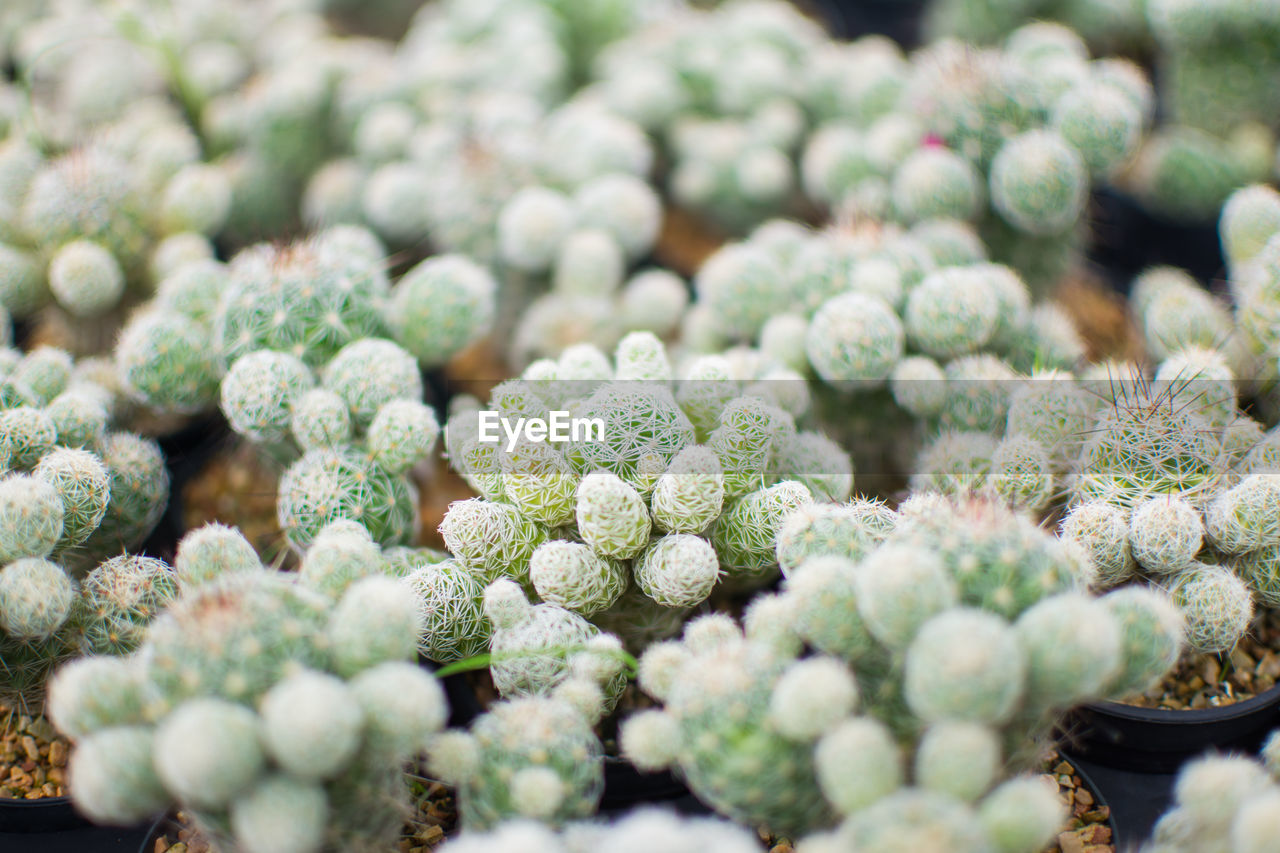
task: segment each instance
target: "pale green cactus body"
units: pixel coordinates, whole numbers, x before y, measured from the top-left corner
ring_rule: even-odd
[[[398,580],[390,577],[374,576],[356,581],[348,588],[330,617],[326,630],[332,670],[344,678],[351,678],[363,671],[384,663],[410,660],[414,658],[422,625],[422,619],[417,601],[404,595],[404,589]]]
[[[777,566],[776,541],[779,532],[789,512],[812,502],[812,496],[807,488],[795,481],[784,481],[755,491],[735,500],[717,522],[711,540],[728,578],[759,579],[768,576]]]
[[[529,579],[542,600],[587,616],[606,609],[615,603],[626,587],[627,579],[622,566],[616,561],[600,555],[585,544],[560,540],[541,543],[533,553],[529,566]]]
[[[343,518],[321,529],[309,546],[298,570],[299,582],[336,600],[340,598],[352,584],[363,578],[382,574],[386,568],[380,548],[374,543],[366,529],[359,525],[353,530],[347,530]]]
[[[407,575],[404,581],[412,591],[419,608],[421,627],[418,637],[418,651],[428,659],[443,664],[481,653],[487,648],[491,628],[481,608],[483,584],[476,576],[451,559],[420,566]]]
[[[65,508],[59,492],[54,485],[39,477],[19,474],[0,480],[0,564],[6,564],[20,558],[29,557],[41,558],[49,555],[64,535]]]
[[[846,720],[821,738],[814,749],[816,774],[823,793],[840,814],[849,815],[858,813],[900,788],[903,780],[903,759],[899,748],[888,728],[872,718],[855,717]]]
[[[1023,698],[1024,706],[1035,709],[1063,709],[1079,702],[1098,697],[1121,668],[1122,633],[1110,610],[1095,599],[1075,592],[1049,596],[1024,612],[1014,625],[1027,660],[1027,679]],[[1089,625],[1087,632],[1080,630],[1081,625]]]
[[[387,322],[398,343],[427,367],[442,364],[451,356],[487,333],[494,319],[497,285],[488,271],[463,255],[445,255],[426,259],[406,273],[394,289],[387,310]]]
[[[294,779],[315,782],[337,775],[354,756],[359,748],[363,719],[363,712],[353,693],[340,679],[324,673],[305,670],[282,679],[262,696],[261,707],[263,747],[274,762]],[[314,748],[320,741],[326,745],[324,749]]]
[[[675,533],[702,533],[720,514],[724,503],[725,487],[723,469],[718,457],[712,449],[701,445],[692,445],[681,450],[673,459],[655,485],[650,501],[653,520],[657,529]]]
[[[990,192],[993,206],[1008,223],[1027,233],[1040,236],[1059,234],[1071,227],[1079,217],[1086,198],[1088,179],[1085,163],[1078,151],[1054,132],[1036,129],[1009,139],[996,155],[991,165]]]
[[[335,449],[350,441],[353,433],[351,413],[346,403],[338,394],[326,388],[313,388],[297,396],[292,404],[289,425],[291,437],[304,452],[322,449]]]
[[[71,613],[75,600],[76,591],[72,580],[59,565],[37,557],[24,557],[11,562],[0,570],[0,627],[10,636],[23,640],[41,640],[50,638],[65,624]]]
[[[485,582],[505,575],[521,579],[527,577],[529,560],[543,535],[533,522],[525,518],[511,505],[479,499],[470,499],[451,504],[440,525],[440,532],[446,546],[460,564]]]
[[[173,569],[180,583],[185,586],[196,586],[224,575],[240,572],[254,572],[263,570],[262,563],[253,547],[238,529],[213,522],[188,532],[179,542],[174,560]]]
[[[357,430],[367,429],[382,406],[394,400],[404,399],[420,401],[423,394],[422,380],[415,358],[392,341],[374,338],[366,338],[351,342],[338,351],[323,370],[322,385],[340,396],[350,409]]]
[[[858,611],[871,634],[885,647],[894,651],[903,651],[909,646],[922,625],[957,603],[956,587],[940,559],[933,551],[904,544],[886,544],[870,553],[860,564],[856,577]]]
[[[651,525],[651,521],[645,502],[639,493],[620,478],[604,470],[587,474],[578,485],[575,515],[579,533],[592,549],[603,556],[624,559],[637,555],[648,542]]]
[[[409,538],[416,522],[410,486],[403,478],[390,473],[351,450],[312,450],[289,467],[280,480],[277,514],[281,527],[296,548],[305,549],[325,525],[335,520],[346,518],[362,524],[379,543],[385,545],[401,544]]]
[[[74,779],[76,804],[86,815],[100,822],[136,822],[160,813],[172,803],[153,766],[153,734],[151,729],[141,726],[115,726],[98,731],[79,741],[69,763],[69,778]]]
[[[81,592],[82,647],[87,653],[119,654],[131,651],[141,643],[153,619],[178,596],[178,581],[171,568],[160,559],[125,554],[108,560],[91,571],[83,581]]]
[[[914,780],[919,787],[940,792],[966,802],[975,802],[985,794],[999,776],[1003,763],[1003,752],[998,734],[991,727],[969,722],[944,722],[931,725],[920,738],[914,761]]]
[[[1195,564],[1172,578],[1171,592],[1185,620],[1185,636],[1188,647],[1196,651],[1215,653],[1231,650],[1247,630],[1254,613],[1252,595],[1246,583],[1226,569],[1200,564]]]
[[[1072,508],[1062,522],[1060,531],[1062,536],[1081,545],[1092,561],[1098,573],[1099,584],[1104,587],[1115,586],[1127,579],[1136,571],[1129,540],[1129,515],[1124,509],[1102,500],[1094,500],[1079,504]]]
[[[705,600],[710,594],[720,576],[719,562],[712,546],[704,539],[690,534],[674,533],[653,540],[634,561],[634,578],[641,591],[661,605],[678,608],[693,607]]]
[[[1158,590],[1137,586],[1128,586],[1101,597],[1098,602],[1109,610],[1119,629],[1121,647],[1120,666],[1108,681],[1105,692],[1111,695],[1122,696],[1144,690],[1170,670],[1180,657],[1184,643],[1183,617],[1168,594]]]
[[[315,379],[305,363],[295,356],[270,350],[259,350],[242,356],[232,363],[221,384],[221,407],[233,430],[253,441],[270,444],[283,441],[288,435],[294,401],[314,386]]]
[[[834,297],[821,305],[812,319],[806,337],[806,349],[811,365],[820,378],[832,385],[852,389],[874,388],[885,381],[903,354],[905,343],[903,324],[891,307],[878,298],[859,293],[847,293]]]
[[[78,740],[100,729],[144,723],[148,698],[144,683],[145,671],[134,658],[109,656],[86,656],[69,662],[60,668],[50,681],[46,712],[60,731]]]
[[[907,652],[904,683],[906,700],[913,712],[926,721],[956,720],[990,724],[1005,723],[1016,711],[1023,692],[1027,661],[1014,629],[996,615],[973,609],[954,609],[935,617],[923,625]]]
[[[162,721],[155,734],[154,749],[156,771],[165,788],[175,797],[198,808],[215,809],[224,807],[255,782],[266,766],[266,758],[259,740],[259,718],[253,711],[241,705],[221,699],[205,698],[186,702]]]
[[[219,383],[215,355],[211,353],[208,331],[196,321],[184,315],[161,310],[145,310],[130,319],[122,331],[115,350],[115,361],[122,383],[132,396],[158,409],[183,413],[192,413],[207,407],[217,399]]]
[[[88,451],[58,447],[45,455],[33,471],[34,477],[52,485],[58,494],[64,510],[62,517],[62,534],[55,547],[59,550],[72,548],[84,542],[100,524],[106,513],[110,497],[110,475],[98,456]]]
[[[1161,576],[1174,575],[1192,564],[1203,543],[1204,529],[1200,515],[1188,502],[1174,496],[1152,498],[1135,508],[1130,519],[1129,543],[1135,560],[1148,571]]]

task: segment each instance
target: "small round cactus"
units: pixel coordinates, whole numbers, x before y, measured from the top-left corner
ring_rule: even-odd
[[[89,451],[58,447],[43,456],[32,473],[34,477],[53,486],[62,503],[62,534],[55,547],[60,551],[81,545],[98,527],[106,513],[110,497],[110,475],[99,457]]]
[[[529,567],[529,579],[542,600],[588,616],[611,606],[624,591],[627,581],[621,565],[615,561],[599,555],[588,546],[581,543],[556,540],[543,543],[533,552]]]
[[[306,549],[325,525],[337,519],[347,518],[363,525],[381,545],[402,544],[411,534],[415,521],[412,496],[407,482],[350,450],[314,450],[306,454],[287,469],[280,480],[277,513],[281,527],[296,548]]]
[[[404,275],[393,291],[387,308],[388,322],[396,341],[425,366],[437,366],[488,332],[494,318],[497,286],[489,272],[462,255],[443,255],[424,260]]]
[[[215,360],[209,350],[208,332],[195,321],[183,315],[161,310],[144,310],[132,318],[122,331],[115,350],[115,361],[122,383],[132,396],[158,409],[182,413],[196,412],[210,405],[217,398],[218,378]]]
[[[98,731],[79,741],[71,757],[68,769],[78,808],[94,820],[103,823],[133,823],[160,813],[170,805],[171,800],[154,768],[152,729],[141,726],[115,726]]]
[[[283,774],[275,774],[264,778],[232,803],[229,811],[230,823],[238,844],[242,845],[247,853],[267,853],[272,850],[281,853],[312,853],[322,848],[329,811],[329,805],[324,788],[317,784],[297,780]]]
[[[1057,790],[1042,777],[1021,777],[1006,781],[984,799],[979,809],[981,823],[996,850],[1002,853],[1014,853],[1041,849],[1059,832],[1065,818],[1066,810]]]
[[[1014,629],[997,616],[982,611],[963,608],[945,612],[924,623],[907,652],[904,681],[906,700],[915,714],[926,721],[955,720],[994,724],[1005,722],[1012,716],[1022,695],[1027,662]]]
[[[914,760],[914,779],[919,787],[940,792],[966,802],[974,802],[984,795],[999,775],[1003,763],[1002,748],[997,733],[989,727],[970,722],[938,722],[926,729],[919,742]]]
[[[1098,572],[1099,583],[1103,586],[1114,586],[1130,577],[1136,569],[1130,548],[1128,513],[1123,509],[1099,499],[1082,503],[1072,508],[1062,522],[1060,535],[1081,545],[1089,556]]]
[[[1027,658],[1027,679],[1023,700],[1027,707],[1039,709],[1066,708],[1077,702],[1100,696],[1103,688],[1121,668],[1122,635],[1111,611],[1096,600],[1081,593],[1065,593],[1047,598],[1025,611],[1014,625]]]
[[[815,372],[825,381],[836,386],[854,389],[875,387],[887,379],[904,351],[905,335],[902,323],[889,305],[879,298],[859,293],[847,293],[835,297],[822,304],[812,319],[806,337],[806,351]]]
[[[905,650],[911,643],[921,626],[934,616],[957,604],[956,588],[938,556],[931,551],[905,544],[887,544],[874,551],[861,562],[857,575],[858,611],[871,634],[886,647],[895,651]]]
[[[262,570],[263,566],[255,550],[238,529],[212,522],[190,531],[179,541],[173,567],[175,574],[182,585],[193,587],[227,574]]]
[[[585,476],[578,486],[576,516],[579,533],[592,548],[601,555],[623,559],[633,557],[641,551],[648,541],[651,527],[651,520],[643,499],[634,489],[620,478],[608,472],[598,471]]]
[[[1120,632],[1120,666],[1109,680],[1104,692],[1110,695],[1125,696],[1144,690],[1167,672],[1178,662],[1183,646],[1183,617],[1170,597],[1162,591],[1138,586],[1128,586],[1107,594],[1098,601],[1110,612]]]
[[[1173,578],[1171,592],[1185,620],[1185,635],[1188,646],[1195,651],[1215,653],[1229,651],[1247,631],[1254,612],[1252,594],[1246,583],[1224,568],[1194,564]]]
[[[420,401],[423,394],[422,380],[415,360],[409,353],[391,341],[379,339],[360,339],[352,342],[343,347],[323,369],[322,385],[342,398],[349,408],[355,425],[359,431],[368,428],[375,415],[383,405],[393,400],[404,399]]]
[[[1000,149],[991,164],[990,191],[993,207],[1012,226],[1033,235],[1051,235],[1063,233],[1076,222],[1084,205],[1088,181],[1085,164],[1079,153],[1056,133],[1038,130],[1010,138]]]
[[[326,388],[313,388],[297,396],[292,404],[289,424],[292,438],[304,452],[322,449],[335,449],[349,442],[353,433],[351,413],[346,402],[336,393]]]
[[[879,722],[869,718],[855,717],[845,721],[822,737],[814,748],[815,769],[822,792],[841,814],[850,815],[857,813],[884,797],[891,794],[901,786],[903,774],[901,753],[889,729]]]
[[[634,576],[636,584],[645,594],[661,605],[672,607],[692,607],[704,601],[710,594],[720,575],[721,570],[714,550],[706,540],[690,534],[675,533],[652,540],[634,561]]]
[[[10,563],[0,570],[0,627],[10,636],[27,640],[49,639],[68,619],[75,600],[75,588],[71,579],[61,567],[46,560],[35,557],[24,557]]]
[[[476,576],[452,560],[422,565],[406,576],[404,580],[414,594],[419,610],[421,627],[418,642],[419,652],[428,659],[440,663],[447,663],[481,653],[488,647],[490,627],[481,605],[483,586]]]
[[[1191,565],[1203,542],[1204,529],[1199,513],[1185,501],[1177,497],[1154,497],[1135,508],[1130,519],[1129,542],[1135,560],[1150,572],[1160,575],[1172,575]]]
[[[72,314],[82,317],[94,317],[113,307],[119,300],[125,288],[125,275],[115,257],[103,246],[88,240],[76,240],[62,246],[51,260],[49,271],[49,287],[58,302]]]
[[[303,671],[285,678],[272,687],[261,699],[261,735],[264,749],[276,764],[291,776],[301,780],[317,782],[338,774],[359,748],[364,713],[352,692],[339,678],[324,673]],[[325,748],[317,749],[315,745],[322,742]]]
[[[65,511],[63,502],[55,486],[41,478],[20,474],[0,480],[0,564],[6,564],[23,557],[47,557],[63,536]]]
[[[904,221],[913,222],[937,218],[970,219],[976,214],[983,200],[981,178],[971,162],[952,151],[942,147],[922,147],[901,163],[894,174],[891,192],[894,209]]]
[[[695,445],[684,448],[677,454],[655,485],[650,501],[654,523],[659,529],[674,533],[702,533],[720,514],[723,506],[725,487],[721,463],[713,450],[704,446]]]
[[[233,429],[253,441],[270,444],[282,441],[288,436],[293,402],[315,384],[314,377],[303,361],[289,354],[267,350],[260,350],[245,355],[233,362],[221,384],[221,408]]]
[[[241,705],[221,699],[205,698],[189,701],[166,717],[156,730],[153,749],[157,774],[169,792],[181,800],[201,809],[218,809],[226,806],[246,788],[254,783],[265,766],[266,760],[259,738],[259,719],[255,713]]]

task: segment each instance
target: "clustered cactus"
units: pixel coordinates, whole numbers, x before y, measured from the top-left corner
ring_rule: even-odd
[[[62,668],[50,687],[50,714],[61,730],[77,739],[69,773],[77,807],[100,822],[128,823],[179,805],[209,837],[233,849],[253,851],[352,849],[393,843],[410,805],[404,766],[445,722],[448,710],[443,691],[429,673],[413,664],[418,611],[385,564],[338,584],[331,575],[285,575],[263,567],[245,539],[230,528],[196,529],[182,541],[177,573],[190,583],[151,627],[138,650],[125,657],[86,656]],[[328,531],[331,541],[352,536],[377,551],[358,524]]]
[[[0,401],[0,642],[4,662],[0,670],[0,700],[25,708],[40,709],[46,677],[58,662],[76,654],[114,654],[136,647],[145,624],[175,594],[176,583],[166,565],[157,560],[125,554],[142,543],[158,522],[168,500],[169,476],[157,443],[116,427],[117,394],[97,381],[88,361],[77,362],[66,351],[41,346],[24,354],[8,348]]]
[[[1085,592],[1088,563],[1030,520],[986,499],[919,495],[885,523],[864,508],[830,503],[824,512],[801,508],[788,519],[777,549],[789,556],[782,592],[755,599],[739,627],[725,615],[706,615],[688,623],[680,640],[652,644],[640,660],[640,685],[663,706],[626,719],[620,739],[625,753],[642,768],[674,767],[699,798],[742,822],[763,823],[790,837],[824,829],[843,817],[838,833],[877,850],[872,840],[899,811],[921,813],[921,833],[936,822],[955,834],[957,849],[1037,850],[1061,820],[1052,792],[1038,792],[1029,780],[1000,781],[1026,764],[1028,744],[1043,736],[1055,713],[1082,701],[1126,694],[1159,678],[1178,658],[1183,643],[1179,613],[1164,593],[1132,587],[1096,599]],[[967,806],[989,793],[974,815]],[[903,761],[915,762],[908,778]]]
[[[1280,800],[1280,736],[1273,732],[1265,743],[1258,759],[1238,754],[1210,754],[1194,759],[1183,766],[1175,782],[1173,806],[1156,822],[1150,842],[1141,849],[1146,853],[1180,853],[1220,846],[1226,849],[1244,851],[1264,850],[1276,837]]]
[[[807,852],[923,850],[1036,853],[1066,819],[1058,794],[1028,773],[1071,707],[1150,691],[1187,653],[1227,654],[1251,628],[1256,610],[1280,607],[1280,193],[1260,182],[1274,169],[1276,19],[1268,3],[1151,0],[1144,9],[1096,0],[934,0],[925,16],[934,40],[909,53],[882,36],[842,43],[783,0],[655,4],[632,0],[315,1],[179,0],[164,14],[132,4],[73,2],[0,10],[0,144],[0,702],[40,710],[74,743],[67,785],[78,808],[100,823],[132,823],[177,808],[227,853],[325,853],[391,850],[414,806],[409,774],[422,771],[456,790],[462,833],[446,850],[694,849],[740,853],[763,827]],[[1133,361],[1107,361],[1054,296],[1093,238],[1091,197],[1114,187],[1176,217],[1218,211],[1231,306],[1180,269],[1153,266],[1132,282]],[[153,437],[218,418],[276,474],[275,516],[289,550],[260,553],[239,529],[214,522],[187,531],[173,551],[146,540],[169,507],[170,469]],[[1225,837],[1250,852],[1274,829],[1274,782],[1244,759],[1212,758],[1188,769],[1157,849],[1199,849]],[[645,812],[598,824],[607,761],[670,772],[730,823]],[[433,668],[485,671],[498,696],[466,728],[444,729],[449,710]],[[425,548],[437,449],[472,496],[452,500]],[[710,243],[684,264],[669,245],[684,216],[703,224]],[[1150,39],[1161,91],[1136,63],[1100,54]]]

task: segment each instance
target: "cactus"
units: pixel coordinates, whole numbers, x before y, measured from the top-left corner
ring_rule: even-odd
[[[1227,570],[1219,567],[1194,564],[1172,579],[1171,592],[1185,620],[1186,642],[1194,651],[1216,653],[1230,650],[1246,632],[1253,616],[1254,608],[1252,594],[1247,584]]]
[[[413,655],[417,614],[394,580],[380,576],[353,585],[336,603],[271,570],[241,568],[187,589],[156,621],[138,650],[123,660],[90,659],[67,668],[54,680],[51,709],[80,739],[71,764],[76,801],[98,821],[131,821],[173,804],[183,808],[212,838],[240,849],[318,851],[323,843],[391,843],[408,800],[402,766],[443,724],[446,713],[443,694],[430,675],[405,661]],[[126,775],[115,789],[96,779],[109,765]],[[90,688],[113,676],[120,682],[103,691]],[[187,560],[199,559],[201,551],[187,551]],[[216,575],[212,565],[195,574]]]
[[[441,777],[458,786],[461,817],[469,832],[484,830],[507,818],[529,817],[555,824],[592,814],[604,789],[603,748],[590,728],[595,715],[582,712],[562,696],[526,696],[499,702],[473,724],[469,733],[449,733],[437,737],[430,747],[431,765]]]
[[[904,683],[906,700],[914,713],[926,721],[955,720],[994,724],[1006,722],[1013,714],[1022,695],[1027,661],[1013,628],[997,616],[975,610],[954,610],[943,613],[924,623],[907,651]]]

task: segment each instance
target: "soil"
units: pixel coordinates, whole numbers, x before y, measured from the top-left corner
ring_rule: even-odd
[[[67,740],[58,736],[50,723],[43,719],[18,714],[0,705],[0,723],[4,724],[0,736],[0,798],[38,799],[65,796],[64,779],[70,747]]]
[[[270,561],[286,550],[284,536],[276,521],[277,467],[263,458],[257,449],[247,443],[239,443],[231,450],[217,455],[187,483],[183,491],[184,522],[188,531],[212,521],[238,527],[266,560]]]
[[[1122,703],[1141,707],[1185,710],[1225,706],[1252,698],[1274,687],[1280,677],[1280,610],[1266,610],[1259,614],[1248,635],[1230,653],[1187,656],[1171,674],[1158,685],[1142,695],[1128,698]]]

